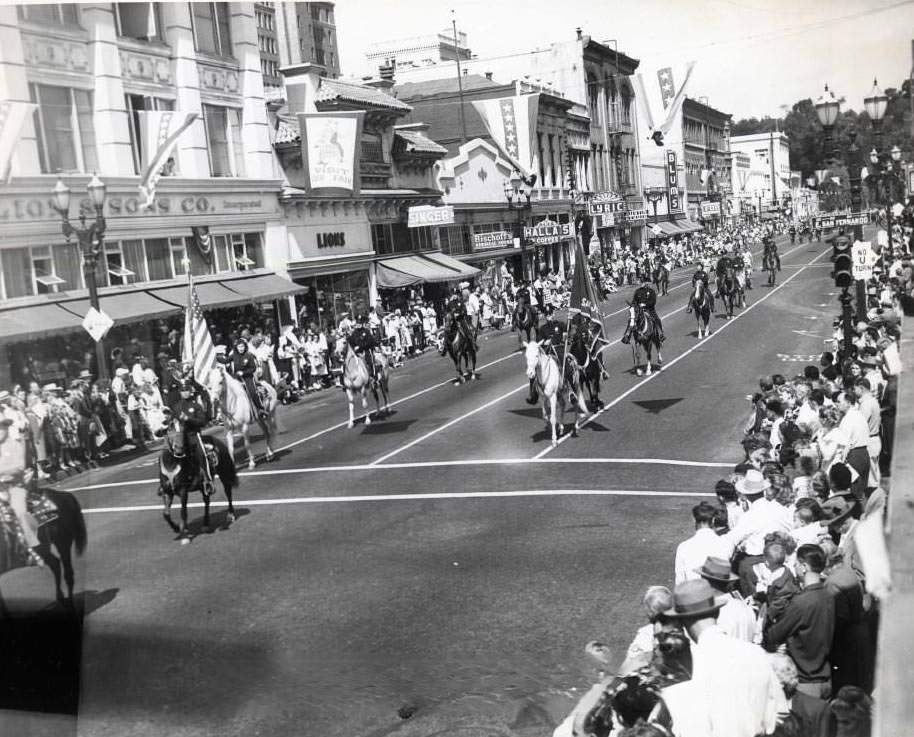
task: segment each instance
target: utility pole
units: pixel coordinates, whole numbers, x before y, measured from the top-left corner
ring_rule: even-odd
[[[770,165],[772,185],[772,202],[777,203],[777,197],[776,174],[774,159],[774,135],[771,131],[769,134],[770,161]]]
[[[454,39],[457,68],[458,91],[459,97],[459,112],[462,136],[462,143],[467,143],[467,132],[464,111],[464,102],[462,82],[462,74],[460,60],[460,55],[456,23],[455,12],[452,8],[452,24]]]

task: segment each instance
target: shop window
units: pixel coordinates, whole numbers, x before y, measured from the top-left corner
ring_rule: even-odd
[[[380,134],[372,133],[363,133],[361,140],[361,160],[364,162],[370,162],[383,163],[384,161],[382,138]],[[317,63],[323,64],[322,60]]]
[[[203,110],[211,174],[215,177],[239,177],[244,176],[243,150],[241,136],[241,111],[237,109],[203,104]]]
[[[54,270],[54,265],[50,247],[45,245],[40,247],[32,247],[30,256],[32,277],[33,282],[32,289],[34,294],[43,294],[56,292],[58,285],[63,284],[64,280],[57,276]]]
[[[135,173],[141,173],[144,162],[143,140],[140,113],[146,111],[173,111],[175,105],[174,100],[134,94],[125,94],[125,103],[128,115],[128,124],[134,161]],[[178,169],[174,164],[170,170],[170,175],[175,175]],[[173,156],[172,161],[176,162]]]
[[[34,118],[42,174],[74,171],[89,172],[97,169],[96,145],[93,121],[92,93],[88,91],[41,84],[29,84],[30,100],[37,105]]]
[[[417,251],[430,250],[435,248],[434,228],[420,227],[410,229],[410,239],[412,250]]]
[[[453,225],[449,226],[443,226],[438,229],[440,249],[444,252],[453,255],[467,254],[472,252],[469,226],[465,225]],[[479,227],[485,226],[474,226],[478,232],[486,232],[484,231],[479,231]]]
[[[394,242],[390,224],[375,224],[371,226],[372,245],[375,252],[380,255],[386,254],[390,254],[394,252]]]
[[[118,36],[138,40],[163,42],[163,38],[159,2],[121,2],[113,4],[116,27]]]
[[[32,286],[30,257],[28,248],[19,248],[17,249],[6,249],[0,250],[0,269],[2,273],[3,299],[10,299],[30,295]]]
[[[172,252],[167,238],[145,239],[144,246],[148,281],[168,280],[174,278],[174,271],[172,263]]]
[[[85,286],[82,271],[82,260],[79,248],[74,242],[69,244],[59,244],[52,247],[55,274],[65,282],[59,286],[59,290],[68,290],[79,289]]]
[[[225,2],[190,2],[191,15],[196,51],[228,57],[232,57],[232,48],[230,30],[230,17],[229,4]]]
[[[184,237],[169,237],[168,242],[171,260],[172,274],[174,278],[180,277],[185,275],[187,271],[186,267],[188,254],[185,239]]]
[[[109,242],[105,243],[104,253],[107,275],[107,283],[112,286],[130,284],[134,279],[135,273],[126,267],[123,250],[120,242]]]
[[[77,3],[67,3],[31,4],[18,5],[18,14],[20,19],[34,23],[69,26],[78,25],[79,21]]]
[[[126,240],[121,243],[121,248],[123,256],[123,264],[126,269],[133,273],[133,277],[128,281],[135,283],[148,281],[148,271],[146,260],[145,246],[142,240]]]

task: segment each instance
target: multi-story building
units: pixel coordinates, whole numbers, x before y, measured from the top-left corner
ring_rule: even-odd
[[[278,69],[281,65],[279,53],[279,40],[276,19],[276,2],[255,2],[255,17],[257,29],[258,44],[264,87],[278,87],[283,83]]]
[[[325,76],[335,78],[340,76],[340,63],[333,2],[279,2],[259,3],[258,7],[264,14],[264,20],[276,36],[276,55],[279,67],[302,64],[313,64],[323,67]],[[277,68],[277,74],[264,82],[269,87],[274,88],[283,85]],[[282,97],[281,93],[270,89],[270,97]],[[269,8],[273,11],[270,19]]]
[[[731,215],[730,193],[735,190],[731,183],[733,177],[729,144],[729,123],[731,116],[704,103],[687,97],[683,102],[681,113],[673,123],[661,146],[646,144],[641,150],[643,186],[658,193],[651,210],[652,220],[656,204],[656,224],[662,235],[673,236],[691,232],[704,226],[713,229]]]
[[[547,93],[556,93],[573,104],[567,115],[589,121],[589,130],[571,133],[561,143],[559,173],[565,182],[570,181],[563,162],[569,162],[578,194],[576,209],[584,211],[586,199],[593,197],[625,200],[621,210],[613,215],[598,215],[590,224],[604,247],[623,242],[637,246],[641,243],[646,211],[641,191],[637,121],[633,111],[635,98],[631,78],[640,63],[619,50],[615,41],[600,42],[578,30],[575,39],[551,43],[548,47],[527,53],[487,59],[472,58],[461,61],[461,68],[468,77],[484,78],[489,75],[500,82],[516,81]],[[396,69],[398,84],[456,77],[456,61],[441,61],[436,64]]]
[[[750,164],[746,188],[747,196],[751,197],[757,209],[763,217],[773,217],[777,210],[781,209],[786,198],[790,198],[790,158],[789,139],[786,134],[778,132],[731,136],[731,149],[749,156]]]
[[[404,306],[408,295],[403,287],[423,288],[426,299],[444,298],[444,287],[434,285],[472,276],[477,271],[441,253],[437,227],[408,227],[408,208],[440,204],[441,196],[435,177],[437,164],[448,152],[428,137],[423,123],[404,123],[412,108],[388,94],[392,82],[381,80],[371,86],[325,77],[322,68],[313,64],[284,68],[286,99],[273,102],[276,127],[274,146],[287,178],[281,199],[283,218],[276,228],[286,274],[306,290],[298,298],[297,311],[301,320],[318,325],[338,322],[344,311],[354,315],[383,300],[388,306]],[[309,189],[304,177],[302,150],[319,142],[303,142],[298,113],[361,112],[364,120],[357,152],[359,184],[348,192]]]
[[[202,304],[212,308],[279,296],[290,282],[261,269],[270,266],[268,231],[283,215],[278,200],[281,184],[271,148],[254,3],[199,2],[25,5],[0,7],[0,99],[35,104],[34,114],[27,119],[11,162],[11,178],[0,197],[0,385],[10,370],[10,361],[59,355],[65,344],[80,345],[90,340],[80,325],[87,308],[86,287],[78,245],[62,236],[60,217],[50,205],[58,176],[74,192],[70,218],[94,215],[85,188],[94,172],[107,184],[106,220],[97,273],[102,310],[115,321],[108,342],[126,341],[127,335],[151,342],[152,318],[179,314],[186,301],[186,275],[189,270],[199,281]],[[143,210],[138,192],[139,174],[146,158],[140,123],[143,111],[172,110],[200,116],[180,137],[152,207]]]
[[[370,70],[385,64],[393,63],[398,67],[417,67],[434,65],[444,61],[468,60],[473,55],[467,44],[467,35],[463,32],[458,32],[455,39],[452,29],[445,29],[436,33],[388,41],[382,41],[371,44],[365,54]]]

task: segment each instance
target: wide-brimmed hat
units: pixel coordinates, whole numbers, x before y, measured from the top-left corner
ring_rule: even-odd
[[[120,367],[116,369],[115,374],[117,376],[123,376],[129,374],[129,370],[123,367]]]
[[[771,487],[771,483],[765,478],[761,472],[754,468],[747,471],[745,477],[738,480],[735,484],[736,489],[740,494],[747,495],[755,495],[763,493]]]
[[[821,506],[827,528],[837,526],[853,514],[856,506],[856,500],[844,494],[837,494],[824,501]]]
[[[715,592],[707,581],[700,579],[683,582],[676,587],[673,593],[673,607],[663,612],[663,617],[674,619],[693,619],[709,617],[717,614],[724,604],[717,601]]]
[[[732,573],[730,562],[722,558],[708,557],[704,563],[700,568],[694,569],[701,577],[706,579],[721,582],[735,582],[740,578]]]
[[[47,384],[42,387],[42,391],[50,392],[61,391],[63,390],[57,384],[52,382]]]
[[[93,377],[92,376],[91,372],[87,369],[82,369],[79,373],[78,378],[81,379],[90,379]]]

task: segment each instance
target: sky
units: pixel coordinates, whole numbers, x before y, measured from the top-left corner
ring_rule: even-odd
[[[367,64],[363,53],[372,42],[433,33],[451,25],[451,10],[455,11],[458,30],[467,33],[471,52],[482,58],[532,50],[557,41],[574,39],[576,26],[596,40],[617,39],[619,50],[642,61],[639,71],[652,76],[659,68],[697,62],[688,92],[690,98],[707,97],[711,106],[740,118],[784,115],[781,107],[805,98],[817,99],[827,82],[849,109],[861,110],[876,77],[881,86],[899,86],[911,73],[914,36],[914,0],[525,0],[336,0],[336,26],[343,75],[357,77],[377,71]]]

